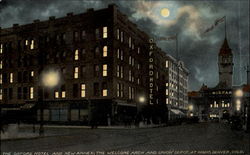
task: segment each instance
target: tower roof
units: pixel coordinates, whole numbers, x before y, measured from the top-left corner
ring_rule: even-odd
[[[225,38],[220,50],[219,55],[232,55],[232,51],[228,44],[227,38]]]

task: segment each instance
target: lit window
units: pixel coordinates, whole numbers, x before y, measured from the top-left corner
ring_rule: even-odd
[[[30,49],[34,49],[34,40],[31,40]]]
[[[169,83],[168,85],[168,81],[166,84],[166,87],[168,87]]]
[[[121,84],[117,83],[117,97],[120,97],[120,85]]]
[[[1,59],[0,64],[0,69],[2,69],[3,65],[3,61]]]
[[[0,84],[2,84],[2,74],[0,74]]]
[[[120,75],[120,67],[121,66],[117,65],[117,77],[121,76]]]
[[[167,88],[166,91],[166,95],[169,95],[168,90]]]
[[[107,50],[108,50],[107,46],[104,46],[103,49],[103,57],[107,57]]]
[[[66,91],[62,91],[62,98],[65,98],[66,96]]]
[[[79,50],[77,48],[75,51],[74,60],[79,60]]]
[[[122,43],[124,39],[123,36],[123,32],[121,32],[121,41]]]
[[[30,74],[31,77],[34,77],[34,71],[31,71]]]
[[[3,52],[3,44],[0,44],[0,54],[4,53]]]
[[[107,83],[105,81],[102,85],[102,96],[105,96],[103,97],[108,96]]]
[[[227,103],[227,107],[230,107],[230,103]]]
[[[169,64],[167,60],[166,62],[166,68],[170,67],[169,66]]]
[[[120,70],[121,74],[120,77],[123,78],[123,66],[120,66]]]
[[[12,82],[13,84],[13,73],[10,73],[10,80],[9,78],[11,84]]]
[[[54,92],[54,97],[57,98],[59,98],[59,92],[57,91]]]
[[[85,84],[81,84],[81,97],[86,97],[86,85]]]
[[[169,104],[169,100],[170,99],[166,98],[166,104]]]
[[[117,40],[121,39],[120,38],[120,31],[121,30],[117,29]]]
[[[224,101],[222,101],[222,107],[225,107]]]
[[[121,50],[117,49],[117,58],[120,59],[120,51]]]
[[[129,65],[133,64],[132,63],[132,58],[133,57],[129,56]]]
[[[103,76],[107,76],[107,64],[104,64],[103,67]]]
[[[1,101],[3,97],[2,94],[2,89],[0,89],[0,99]]]
[[[140,85],[140,78],[137,79],[137,84]]]
[[[108,36],[108,31],[107,27],[103,27],[103,38],[107,38]]]
[[[138,47],[137,52],[139,55],[140,53],[140,47]]]
[[[213,104],[210,104],[210,108],[214,107],[213,106]]]
[[[74,78],[77,79],[78,79],[79,75],[79,67],[74,67]]]
[[[29,42],[28,40],[25,40],[25,44],[26,46],[30,43]]]
[[[30,99],[33,99],[34,97],[34,88],[32,87],[30,87]]]
[[[138,62],[137,67],[138,71],[140,68],[140,64]]]

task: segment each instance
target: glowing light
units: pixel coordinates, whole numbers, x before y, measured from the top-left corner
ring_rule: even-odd
[[[58,86],[58,84],[60,80],[59,72],[57,71],[49,71],[45,73],[44,73],[42,78],[42,82],[44,86],[49,87],[55,87],[57,84]]]
[[[237,89],[239,90],[236,90],[235,95],[237,97],[242,97],[243,95],[243,91],[241,89]]]
[[[164,8],[162,9],[161,10],[161,16],[166,17],[167,17],[171,14],[170,13],[169,9],[165,8]]]
[[[145,101],[145,97],[141,96],[140,98],[139,96],[139,101],[140,103],[144,103]]]
[[[189,105],[189,110],[192,111],[194,107],[192,106],[194,105]]]

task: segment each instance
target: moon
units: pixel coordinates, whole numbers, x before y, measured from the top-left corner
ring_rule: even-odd
[[[170,14],[170,12],[168,8],[165,8],[161,9],[161,16],[166,17],[168,17]]]

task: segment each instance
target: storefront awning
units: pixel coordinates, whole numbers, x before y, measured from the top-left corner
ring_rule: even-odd
[[[183,112],[178,109],[171,109],[171,113],[172,112],[177,115],[185,115]]]

